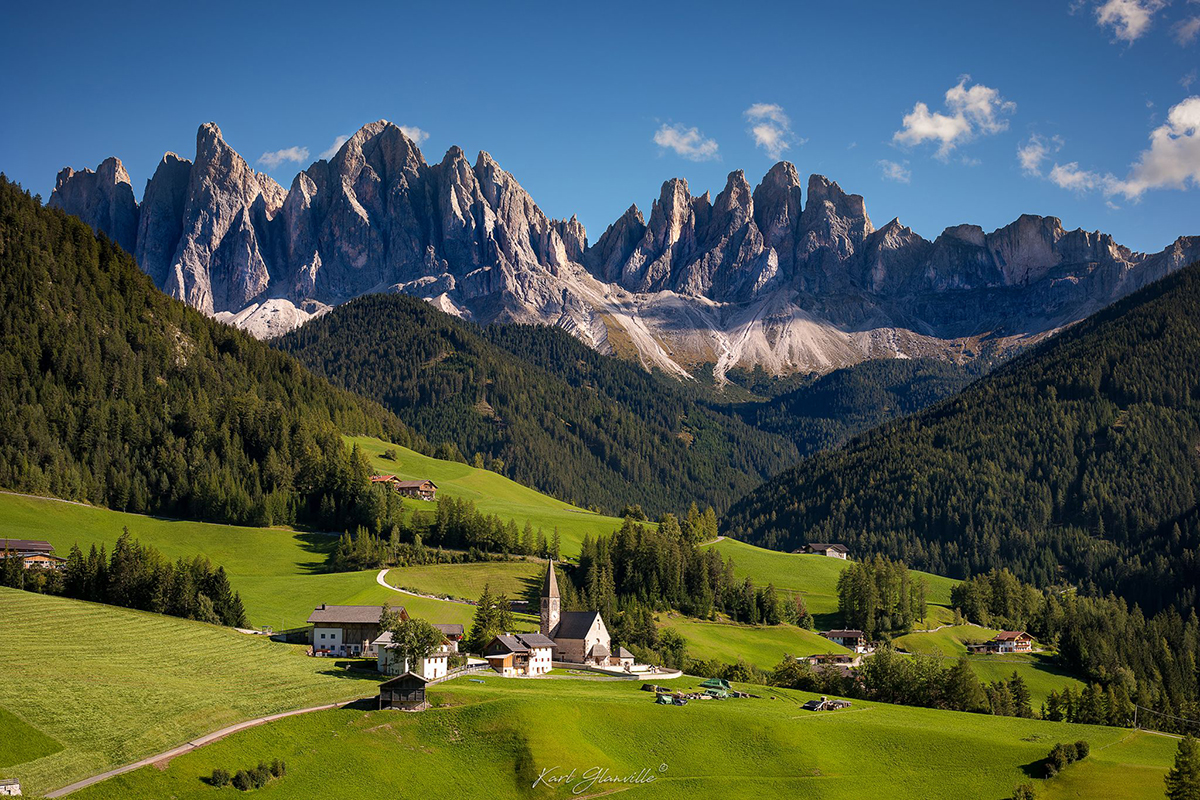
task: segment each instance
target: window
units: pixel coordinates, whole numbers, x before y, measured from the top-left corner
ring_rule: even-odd
[[[321,639],[325,639],[326,638],[326,634],[325,633],[321,633]]]

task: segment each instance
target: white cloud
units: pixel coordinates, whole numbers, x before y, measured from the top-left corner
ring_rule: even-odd
[[[322,159],[328,160],[334,157],[339,150],[350,137],[346,135],[338,135],[329,148],[319,154],[319,158]]]
[[[304,147],[293,146],[275,151],[265,152],[260,156],[257,163],[273,170],[286,162],[304,163],[309,157],[309,150]]]
[[[1179,82],[1180,84],[1185,90],[1189,90],[1193,84],[1197,79],[1197,70],[1194,68],[1181,78]]]
[[[1150,133],[1151,147],[1140,154],[1128,177],[1113,189],[1113,193],[1118,191],[1128,198],[1136,198],[1149,189],[1162,188],[1185,189],[1189,183],[1200,187],[1200,96],[1191,96],[1172,107],[1168,113],[1166,122]]]
[[[677,155],[692,161],[705,161],[719,158],[717,141],[707,138],[695,127],[687,128],[681,124],[669,125],[664,123],[654,135],[653,141],[661,147],[673,150]]]
[[[1049,155],[1061,149],[1063,141],[1060,137],[1055,136],[1048,139],[1034,133],[1027,142],[1018,147],[1017,156],[1023,172],[1028,175],[1041,176],[1041,168],[1043,163]]]
[[[1049,180],[1061,188],[1082,193],[1098,189],[1103,189],[1108,193],[1110,189],[1118,183],[1111,174],[1102,174],[1095,172],[1081,169],[1077,162],[1070,162],[1063,165],[1055,163],[1048,176]]]
[[[419,145],[429,138],[429,133],[416,126],[400,125],[399,128],[410,140]]]
[[[1182,47],[1187,46],[1194,42],[1200,34],[1200,16],[1194,16],[1187,19],[1181,20],[1173,27],[1173,37],[1177,43]]]
[[[789,118],[780,105],[757,102],[744,111],[745,118],[751,123],[750,132],[757,146],[763,149],[771,159],[778,160],[782,155],[795,141],[791,130]],[[806,140],[799,140],[800,145]]]
[[[953,148],[979,134],[995,134],[1008,128],[1008,120],[1003,118],[1016,110],[1016,104],[1005,100],[996,89],[979,84],[967,88],[971,76],[963,75],[957,85],[948,90],[945,95],[945,108],[948,113],[937,111],[932,112],[924,102],[917,102],[910,113],[904,116],[901,130],[894,132],[893,141],[900,144],[917,145],[927,141],[939,142],[937,156],[945,160]]]
[[[882,171],[882,176],[885,180],[889,180],[909,184],[911,180],[911,170],[906,167],[907,161],[902,164],[887,160],[880,160],[878,163]]]
[[[1166,0],[1106,0],[1096,9],[1097,23],[1102,27],[1111,26],[1117,39],[1130,43],[1138,39],[1149,29],[1154,15],[1166,5]]]

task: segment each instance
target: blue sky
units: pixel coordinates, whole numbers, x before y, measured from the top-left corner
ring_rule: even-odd
[[[144,4],[18,4],[8,0],[0,89],[0,171],[47,198],[61,166],[93,167],[110,154],[123,159],[138,195],[165,150],[192,157],[197,125],[215,120],[229,143],[252,162],[278,150],[306,158],[256,163],[284,184],[337,139],[380,117],[422,131],[425,158],[437,162],[450,145],[490,152],[552,217],[579,215],[593,240],[634,201],[647,213],[664,179],[685,176],[695,194],[722,189],[729,171],[742,168],[755,184],[778,157],[794,162],[803,177],[820,172],[863,196],[877,226],[896,216],[929,239],[949,225],[972,221],[991,231],[1025,212],[1060,216],[1068,228],[1102,229],[1136,250],[1160,250],[1180,234],[1200,234],[1200,4],[1195,0],[1042,0],[990,2],[703,3],[551,4],[514,3],[400,4]]]

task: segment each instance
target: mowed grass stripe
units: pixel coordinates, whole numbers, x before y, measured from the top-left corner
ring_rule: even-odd
[[[0,629],[5,643],[0,652],[0,704],[64,745],[65,750],[5,770],[22,779],[31,793],[41,793],[94,773],[150,755],[227,725],[253,717],[371,694],[377,683],[369,676],[347,675],[330,661],[305,657],[299,648],[211,625],[102,605],[0,589]]]

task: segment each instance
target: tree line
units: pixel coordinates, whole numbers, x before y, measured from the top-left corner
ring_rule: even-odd
[[[232,590],[223,568],[212,564],[203,555],[171,562],[153,547],[141,543],[125,528],[110,553],[92,544],[86,556],[76,543],[72,546],[62,570],[48,569],[24,569],[21,558],[4,558],[0,572],[0,584],[13,588],[108,604],[233,627],[246,627],[246,618],[240,594]]]

